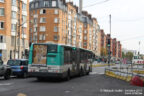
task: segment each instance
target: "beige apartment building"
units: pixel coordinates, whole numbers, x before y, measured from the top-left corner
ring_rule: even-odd
[[[84,48],[92,51],[96,53],[97,53],[97,49],[98,43],[97,45],[98,39],[97,38],[99,27],[97,20],[91,16],[88,12],[84,11],[80,11],[80,9],[71,2],[67,2],[64,0],[32,0],[34,1],[30,2],[30,44],[33,43],[44,43],[49,42],[67,45],[71,46],[75,46],[80,48]]]
[[[29,13],[29,0],[0,0],[0,56],[1,57],[5,64],[9,59],[18,59],[25,58],[26,49],[30,48],[29,47]]]

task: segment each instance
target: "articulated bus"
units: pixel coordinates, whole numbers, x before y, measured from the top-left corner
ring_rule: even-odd
[[[73,47],[72,46],[68,46],[56,44],[46,43],[33,43],[31,46],[29,56],[29,64],[28,69],[29,75],[33,77],[37,77],[38,80],[42,80],[43,78],[56,77],[62,78],[68,80],[70,79],[70,77],[78,75],[79,76],[81,76],[86,74],[88,75],[92,70],[92,64],[94,57],[95,56],[93,52],[85,49]]]

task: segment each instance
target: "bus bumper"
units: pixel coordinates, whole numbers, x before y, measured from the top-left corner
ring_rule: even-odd
[[[43,73],[39,72],[29,72],[29,74],[28,72],[29,76],[34,77],[44,77],[57,78],[65,78],[67,75],[66,71],[65,73],[54,73],[42,72]]]

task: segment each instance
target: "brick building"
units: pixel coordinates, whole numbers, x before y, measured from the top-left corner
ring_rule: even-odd
[[[84,11],[79,11],[79,8],[76,6],[71,2],[67,2],[64,0],[33,0],[30,4],[30,43],[44,43],[49,42],[74,46],[91,50],[96,53],[97,53],[98,49],[97,37],[99,30],[99,26],[96,19],[91,16],[88,12]]]
[[[25,49],[28,49],[29,47],[29,14],[29,0],[0,0],[0,56],[4,62],[5,63],[6,63],[8,59],[21,58],[25,55]]]

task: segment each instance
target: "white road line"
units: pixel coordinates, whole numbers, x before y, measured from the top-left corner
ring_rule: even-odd
[[[103,74],[105,73],[94,72],[89,73],[92,75],[97,74]]]
[[[9,86],[13,84],[14,83],[0,83],[0,86]]]

